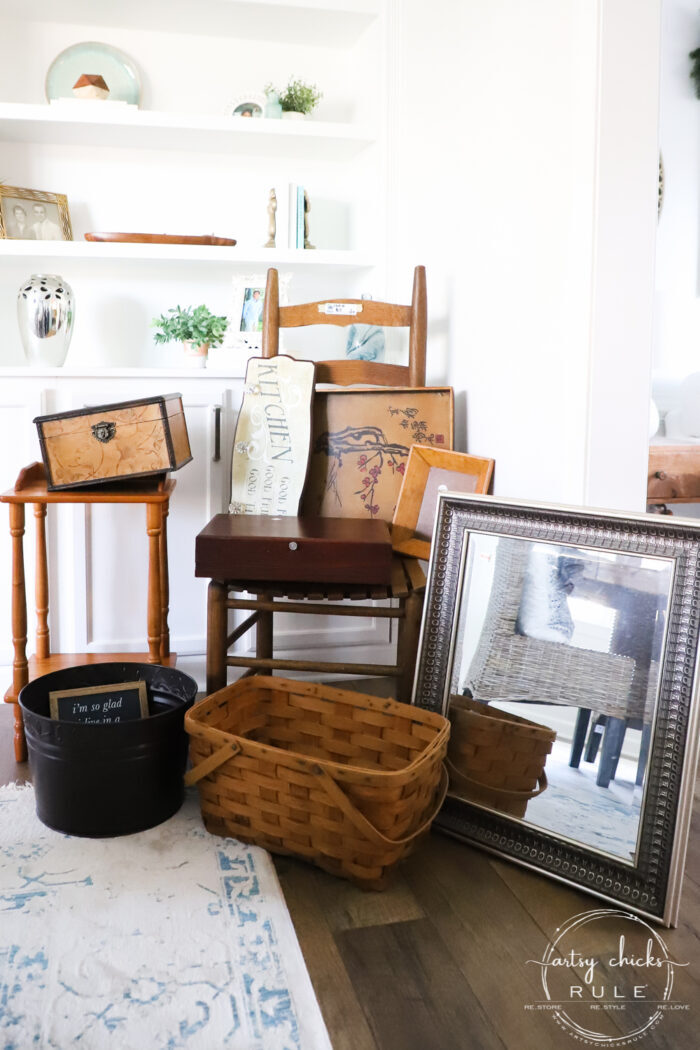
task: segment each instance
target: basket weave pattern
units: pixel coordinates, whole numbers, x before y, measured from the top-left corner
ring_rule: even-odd
[[[294,854],[370,888],[381,888],[392,868],[409,852],[418,837],[427,830],[443,799],[446,780],[442,766],[449,734],[449,722],[437,714],[391,700],[276,677],[252,676],[216,692],[187,712],[186,724],[193,766],[185,781],[198,784],[203,818],[208,831],[263,846],[273,852]]]
[[[557,733],[547,727],[463,696],[451,696],[449,712],[452,728],[448,754],[451,783],[453,788],[473,801],[486,803],[497,809],[520,817],[524,816],[528,801],[546,787],[544,769],[547,756],[551,751]]]

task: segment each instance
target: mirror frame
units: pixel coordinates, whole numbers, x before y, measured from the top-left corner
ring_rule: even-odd
[[[419,645],[419,653],[412,700],[414,704],[446,715],[455,650],[455,640],[469,535],[481,533],[671,559],[673,572],[664,644],[660,664],[659,694],[647,770],[644,808],[640,818],[639,846],[636,864],[616,862],[613,857],[563,839],[528,824],[449,795],[434,825],[444,832],[668,926],[676,925],[688,836],[698,753],[698,666],[700,623],[700,521],[647,514],[634,515],[447,492],[439,495]]]

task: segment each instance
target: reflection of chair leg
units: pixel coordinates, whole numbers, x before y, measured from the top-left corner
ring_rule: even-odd
[[[626,727],[626,720],[609,716],[607,720],[603,739],[602,752],[596,783],[600,787],[608,787],[610,782],[614,777],[621,751]]]
[[[639,786],[643,783],[646,766],[650,748],[651,736],[651,723],[644,723],[642,727],[642,733],[635,785]]]
[[[574,768],[579,768],[591,714],[590,709],[580,708],[578,711],[575,729],[572,744],[569,765]]]
[[[603,735],[605,726],[607,722],[607,716],[603,715],[596,715],[590,731],[586,748],[584,755],[584,761],[591,763],[595,762]]]

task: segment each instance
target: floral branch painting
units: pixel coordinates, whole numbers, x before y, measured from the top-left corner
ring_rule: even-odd
[[[403,402],[397,402],[394,392],[355,392],[355,399],[369,394],[370,401],[352,401],[348,392],[337,392],[337,404],[329,405],[324,427],[315,426],[311,474],[305,500],[305,512],[348,517],[371,516],[391,521],[411,446],[418,444],[450,449],[452,436],[451,391],[417,391]],[[419,405],[410,403],[428,394],[433,395],[433,401]],[[356,409],[353,413],[339,411],[347,407]],[[371,416],[371,421],[363,423],[361,417]]]

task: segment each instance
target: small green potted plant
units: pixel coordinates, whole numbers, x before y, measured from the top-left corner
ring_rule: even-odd
[[[161,344],[179,340],[183,346],[186,363],[194,367],[205,367],[209,348],[219,346],[223,340],[228,324],[228,318],[215,315],[204,305],[182,309],[179,305],[152,321],[152,326],[157,329],[154,337],[156,343]]]
[[[322,97],[322,93],[317,89],[316,85],[308,84],[297,78],[290,78],[285,88],[281,90],[268,83],[265,88],[267,96],[276,95],[282,108],[282,117],[288,119],[302,119],[310,114],[315,108]]]

